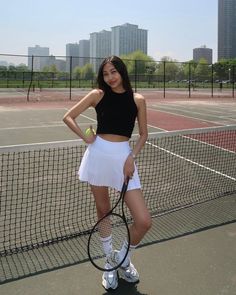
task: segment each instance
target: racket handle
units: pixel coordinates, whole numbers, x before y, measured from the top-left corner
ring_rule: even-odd
[[[124,181],[121,192],[124,194],[124,192],[125,194],[128,187],[129,181],[129,177],[127,177]]]

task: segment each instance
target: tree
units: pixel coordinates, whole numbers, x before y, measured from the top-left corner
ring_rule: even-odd
[[[7,66],[0,66],[0,71],[7,71]]]
[[[81,76],[81,68],[78,66],[76,66],[73,71],[73,77],[77,80],[79,80]]]
[[[155,71],[156,65],[155,61],[150,57],[143,53],[143,52],[139,50],[134,52],[126,55],[122,55],[121,57],[127,67],[128,73],[132,75],[137,74],[144,74],[151,73]]]
[[[160,63],[158,63],[156,72],[159,77],[163,78],[164,76],[164,69],[165,71],[165,79],[166,81],[170,80],[174,80],[174,81],[178,80],[178,74],[180,69],[179,66],[178,62],[176,60],[172,60],[170,57],[164,56],[162,58]]]
[[[16,71],[16,67],[13,65],[9,65],[8,70],[9,71],[14,72],[12,71]]]
[[[48,72],[53,73],[55,74],[59,72],[55,64],[53,64],[49,66],[45,66],[42,71],[44,72]]]
[[[235,78],[236,74],[236,59],[221,59],[220,61],[214,64],[214,78],[221,81],[224,80],[232,80],[232,79],[236,80]]]
[[[201,58],[198,63],[195,69],[195,78],[199,81],[210,80],[211,78],[211,66],[208,64],[206,59],[202,58]]]
[[[16,67],[16,70],[19,72],[29,72],[29,70],[27,66],[24,64],[22,63],[20,64]]]
[[[193,60],[191,60],[188,62],[183,64],[183,71],[185,79],[190,80],[188,79],[193,80],[195,77],[195,71],[197,66],[197,62]]]
[[[82,78],[86,80],[91,80],[93,79],[95,75],[93,70],[93,66],[91,64],[87,64],[83,66],[80,71],[81,77]]]

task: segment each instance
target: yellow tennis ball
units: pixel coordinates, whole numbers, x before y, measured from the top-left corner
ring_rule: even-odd
[[[96,133],[94,129],[93,128],[91,129],[92,128],[87,128],[85,132],[86,136],[89,136],[97,134]]]

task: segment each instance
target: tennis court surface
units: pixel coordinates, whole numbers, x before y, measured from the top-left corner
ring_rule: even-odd
[[[113,294],[207,294],[235,294],[236,290],[236,171],[235,166],[236,158],[236,121],[235,102],[221,104],[191,101],[169,101],[162,103],[151,100],[148,103],[149,138],[137,162],[148,207],[153,217],[153,226],[134,255],[134,261],[140,273],[141,281],[135,286],[131,286],[121,281],[120,286]],[[59,120],[69,105],[43,104],[38,103],[18,108],[14,106],[1,106],[1,141],[0,155],[1,163],[1,208],[0,239],[0,260],[1,294],[110,294],[101,287],[101,274],[89,263],[86,251],[88,232],[96,218],[93,200],[87,185],[78,182],[76,174],[78,164],[86,146],[76,139]],[[85,128],[90,124],[96,124],[93,110],[88,110],[80,123]],[[162,132],[168,130],[182,129],[180,125],[185,126],[184,131]]]

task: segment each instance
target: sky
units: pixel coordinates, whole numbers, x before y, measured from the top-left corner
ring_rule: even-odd
[[[1,38],[0,45],[0,54],[22,54],[27,55],[28,47],[33,47],[36,45],[49,48],[52,55],[66,55],[66,44],[78,42],[83,39],[89,39],[90,33],[105,30],[111,30],[111,27],[126,23],[135,24],[140,28],[148,30],[148,55],[158,61],[164,56],[168,56],[179,61],[184,61],[191,60],[193,56],[193,49],[205,45],[213,50],[213,62],[217,62],[217,34],[218,0],[147,0],[143,1],[133,0],[120,0],[116,1],[106,0],[81,0],[37,0],[0,0],[0,34]],[[0,61],[5,59],[0,56]]]

